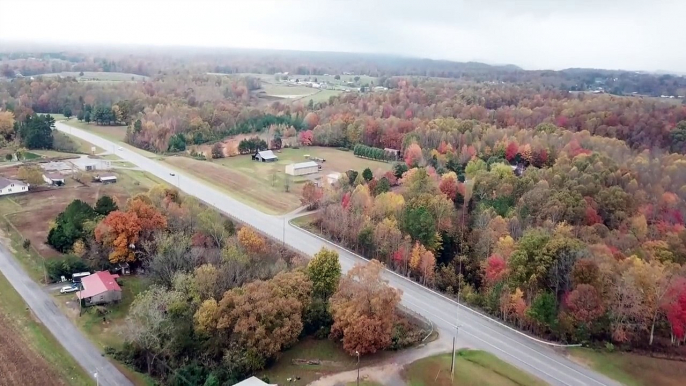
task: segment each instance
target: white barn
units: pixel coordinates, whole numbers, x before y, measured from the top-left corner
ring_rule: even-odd
[[[8,179],[0,176],[0,196],[5,195],[16,194],[26,192],[29,190],[29,184],[18,180]]]
[[[320,165],[312,160],[307,162],[298,163],[287,165],[285,168],[285,173],[293,176],[297,176],[310,174],[317,173],[320,169]]]

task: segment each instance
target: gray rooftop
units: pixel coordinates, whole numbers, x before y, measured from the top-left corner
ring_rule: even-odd
[[[299,169],[313,167],[317,167],[320,165],[319,164],[313,161],[308,161],[306,162],[305,162],[293,164],[293,168],[295,169]]]
[[[273,159],[278,157],[270,150],[266,150],[264,151],[259,151],[258,153],[262,159]]]
[[[25,186],[29,185],[19,180],[9,179],[4,177],[0,177],[0,189],[4,189],[4,188],[9,186],[12,184],[17,184],[21,186]]]

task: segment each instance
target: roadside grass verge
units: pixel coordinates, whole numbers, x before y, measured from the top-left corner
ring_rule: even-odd
[[[458,351],[455,360],[455,376],[451,381],[451,354],[443,354],[417,360],[404,368],[404,377],[410,386],[455,386],[459,385],[492,386],[538,386],[546,385],[546,383],[499,359],[493,355],[483,351],[462,349]]]
[[[672,386],[683,385],[686,378],[686,362],[657,358],[625,352],[611,352],[582,348],[567,349],[573,359],[608,377],[628,386]]]

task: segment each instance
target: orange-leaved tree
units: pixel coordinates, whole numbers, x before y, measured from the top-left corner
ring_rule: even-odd
[[[255,230],[248,226],[244,226],[239,230],[238,235],[238,239],[240,244],[251,254],[256,254],[265,253],[267,249],[266,242],[264,238],[258,234]]]
[[[95,237],[96,241],[112,249],[109,257],[110,263],[131,262],[135,260],[134,251],[133,247],[138,242],[141,229],[140,221],[138,217],[135,213],[130,212],[112,211],[95,229]]]
[[[356,265],[340,280],[338,288],[330,300],[330,307],[334,322],[331,329],[332,338],[342,339],[344,348],[348,353],[352,355],[358,352],[362,355],[375,352],[387,348],[391,343],[395,314],[395,309],[400,300],[401,291],[388,286],[387,282],[381,279],[381,273],[384,268],[383,264],[376,260],[372,260],[366,265]]]

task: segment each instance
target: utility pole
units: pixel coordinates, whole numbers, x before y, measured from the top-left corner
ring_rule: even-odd
[[[96,372],[95,371],[94,376],[96,380],[96,386],[99,386],[99,382],[98,373]]]
[[[355,352],[357,356],[357,386],[359,386],[360,382],[360,368],[359,364],[360,360],[360,355],[359,351],[355,351]]]
[[[283,229],[282,244],[282,248],[285,249],[285,238],[286,222],[286,218],[284,214],[283,221]]]

